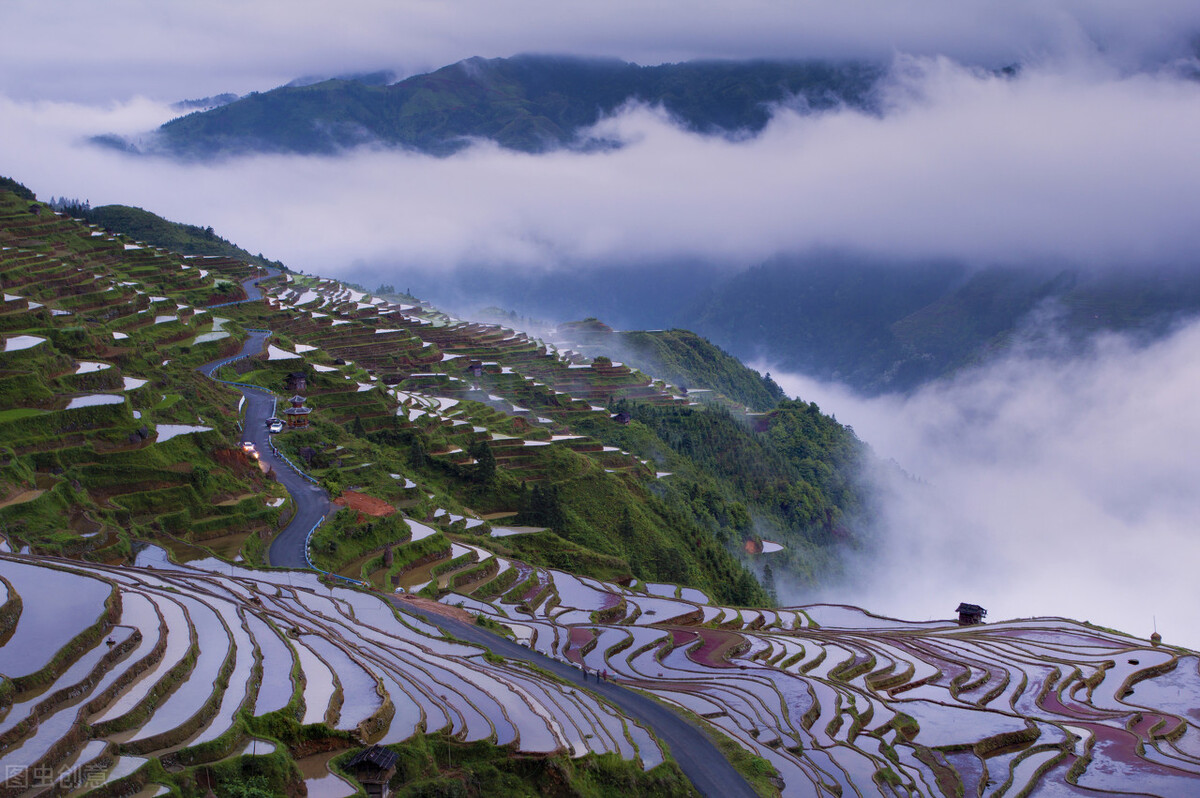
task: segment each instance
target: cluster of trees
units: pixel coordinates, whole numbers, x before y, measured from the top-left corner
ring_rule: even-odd
[[[619,340],[629,365],[685,388],[703,387],[715,390],[755,411],[768,411],[787,396],[768,375],[761,375],[706,339],[688,330],[672,329],[667,331],[621,333]]]
[[[120,233],[150,244],[187,255],[206,255],[225,256],[264,266],[287,269],[281,262],[268,260],[260,253],[255,255],[218,236],[212,226],[201,226],[172,222],[140,208],[120,205],[108,205],[92,208],[88,202],[75,199],[57,198],[63,205],[57,209],[116,233]]]
[[[90,200],[81,200],[77,198],[57,197],[52,196],[48,203],[53,210],[66,213],[71,216],[76,218],[80,218],[91,210]]]
[[[31,201],[37,200],[34,192],[14,179],[8,177],[0,176],[0,190],[10,191],[23,199]]]

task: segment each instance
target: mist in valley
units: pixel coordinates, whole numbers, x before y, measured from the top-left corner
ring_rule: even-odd
[[[950,617],[960,600],[987,607],[990,620],[1047,615],[1073,617],[1146,637],[1157,627],[1166,642],[1200,647],[1200,624],[1195,615],[1194,563],[1200,551],[1200,458],[1200,420],[1195,411],[1195,397],[1200,394],[1200,322],[1193,321],[1150,344],[1111,334],[1093,339],[1083,354],[1020,344],[995,361],[969,369],[910,394],[864,398],[837,385],[772,371],[784,390],[817,403],[868,442],[879,459],[868,478],[877,492],[875,525],[865,545],[847,558],[847,580],[817,593],[793,591],[777,573],[782,601],[805,603],[816,600],[858,604],[880,614],[919,620]]]

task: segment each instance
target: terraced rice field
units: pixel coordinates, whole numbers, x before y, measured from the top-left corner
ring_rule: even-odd
[[[838,605],[759,609],[714,605],[702,591],[660,582],[626,587],[494,555],[476,542],[544,531],[541,527],[491,526],[514,512],[480,515],[448,502],[404,523],[410,534],[395,546],[422,544],[433,554],[393,572],[370,550],[344,568],[348,576],[413,590],[451,591],[440,600],[507,628],[521,645],[645,692],[724,733],[772,765],[783,795],[955,795],[1200,794],[1200,655],[1063,619],[1033,619],[962,628],[951,622],[909,623]],[[395,613],[387,595],[325,584],[312,572],[245,569],[214,558],[177,566],[159,549],[145,549],[133,567],[16,554],[0,539],[0,796],[68,792],[82,774],[112,794],[135,794],[148,762],[204,761],[265,753],[271,744],[249,738],[245,719],[274,714],[351,733],[360,742],[398,743],[421,731],[504,745],[529,754],[612,752],[652,769],[665,757],[651,733],[587,690],[452,639],[412,615]],[[256,470],[216,500],[198,494],[189,475],[155,462],[162,452],[186,453],[219,443],[238,415],[217,392],[202,417],[180,389],[157,382],[158,346],[208,347],[214,357],[229,333],[201,307],[222,300],[210,269],[226,283],[251,276],[251,266],[221,258],[184,259],[54,218],[31,219],[4,220],[18,246],[2,248],[7,326],[0,351],[12,372],[48,374],[45,400],[4,420],[61,419],[52,436],[11,423],[14,449],[75,462],[98,509],[207,542],[249,534],[212,509],[247,504],[246,519],[264,517]],[[691,405],[669,386],[620,364],[561,351],[503,326],[465,322],[426,306],[374,299],[337,282],[281,276],[268,289],[274,336],[260,362],[284,361],[259,384],[303,365],[319,375],[323,389],[312,396],[325,419],[370,430],[405,425],[437,433],[438,449],[427,454],[455,466],[472,465],[481,449],[526,483],[544,480],[547,456],[566,449],[644,482],[671,475],[624,451],[572,431],[574,419],[605,420],[611,400]],[[322,451],[345,476],[375,468],[402,499],[395,507],[438,504],[431,488],[331,443]],[[97,339],[74,355],[61,349],[55,319],[96,313]],[[53,498],[53,459],[20,495],[22,507]],[[312,788],[350,795],[353,787],[328,774],[324,753],[313,760]],[[35,242],[52,233],[87,240],[86,259]],[[117,554],[116,531],[89,534]],[[134,349],[154,356],[126,373]],[[99,446],[95,435],[120,428]],[[764,540],[762,554],[783,548]],[[104,465],[115,449],[121,465]]]
[[[1063,619],[1037,619],[961,627],[955,622],[910,623],[875,616],[853,607],[821,605],[767,611],[711,606],[699,591],[650,584],[643,593],[550,570],[541,574],[552,595],[532,610],[513,595],[488,602],[452,594],[441,599],[506,625],[525,645],[643,690],[703,718],[772,764],[785,782],[784,794],[1070,795],[1077,785],[1124,794],[1191,795],[1200,789],[1200,751],[1192,745],[1200,715],[1200,661],[1194,654]]]
[[[237,714],[292,711],[306,723],[324,722],[355,733],[362,741],[400,741],[419,731],[444,731],[464,741],[490,741],[532,753],[617,751],[630,759],[641,755],[631,740],[640,740],[647,768],[661,761],[662,753],[645,730],[618,716],[596,698],[516,663],[486,661],[483,649],[449,640],[427,624],[406,620],[375,594],[323,585],[306,573],[271,573],[268,579],[214,560],[176,567],[156,550],[143,557],[139,567],[110,567],[67,561],[0,556],[0,574],[8,583],[7,601],[19,595],[25,608],[16,618],[0,655],[4,676],[22,685],[50,666],[33,688],[19,691],[0,717],[0,758],[12,768],[0,786],[0,795],[19,795],[33,773],[62,773],[80,743],[108,753],[117,779],[137,761],[215,742],[224,753],[239,750],[247,741]],[[106,597],[113,608],[102,618]]]
[[[1200,747],[1195,726],[1200,686],[1200,656],[1063,619],[1036,619],[963,627],[951,622],[907,623],[836,605],[750,610],[710,605],[701,592],[654,584],[652,594],[548,569],[536,575],[550,597],[531,610],[512,595],[486,601],[452,593],[441,600],[506,625],[525,646],[650,693],[710,723],[773,765],[788,795],[962,794],[977,795],[1071,794],[1072,785],[1120,793],[1188,795],[1200,781]],[[531,753],[613,751],[653,768],[663,757],[648,732],[591,695],[514,662],[487,660],[478,647],[449,640],[419,620],[396,614],[377,594],[325,585],[306,572],[257,572],[210,560],[179,567],[151,548],[133,569],[5,555],[0,560],[8,600],[19,594],[24,605],[0,654],[6,677],[35,686],[20,691],[0,718],[0,757],[18,768],[60,773],[73,761],[103,755],[110,778],[126,778],[147,758],[215,741],[229,753],[248,743],[237,713],[295,712],[305,723],[323,722],[353,732],[363,741],[400,742],[419,730],[447,732],[465,741],[487,740]],[[73,618],[45,636],[46,616]],[[18,794],[16,773],[0,794]],[[91,607],[89,612],[66,610],[63,601]]]

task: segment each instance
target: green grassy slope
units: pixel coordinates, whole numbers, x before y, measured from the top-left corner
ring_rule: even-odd
[[[10,351],[0,352],[0,502],[0,523],[10,539],[46,552],[83,554],[111,561],[129,556],[131,539],[177,532],[187,523],[195,534],[246,536],[275,529],[280,512],[265,503],[275,490],[237,451],[236,413],[226,391],[193,371],[196,366],[238,345],[233,325],[225,339],[196,343],[194,338],[209,331],[213,322],[203,307],[228,298],[227,287],[181,258],[111,237],[52,213],[48,207],[0,190],[0,281],[8,298],[0,309],[0,330]],[[250,266],[228,263],[221,272],[230,282],[248,277]],[[203,428],[195,432],[171,437],[172,425]],[[14,348],[29,341],[39,342],[28,348]]]
[[[278,347],[316,346],[303,360],[245,360],[225,376],[285,393],[284,379],[299,366],[307,369],[309,400],[317,409],[311,431],[284,436],[280,444],[334,492],[351,487],[392,503],[415,519],[432,519],[436,511],[510,514],[511,522],[551,528],[546,535],[481,542],[540,564],[601,576],[687,583],[737,605],[764,603],[768,598],[750,573],[744,547],[764,533],[793,542],[811,577],[833,566],[834,535],[859,508],[852,482],[861,450],[851,434],[826,418],[799,437],[778,438],[778,421],[810,410],[779,406],[773,385],[687,331],[621,335],[618,342],[677,379],[716,386],[733,401],[685,407],[626,367],[569,368],[533,341],[518,342],[499,328],[445,330],[434,311],[419,310],[433,323],[407,323],[407,332],[384,330],[381,317],[331,324],[257,302],[220,309],[228,336],[210,340],[214,314],[196,311],[229,298],[228,284],[249,276],[252,266],[232,259],[190,260],[118,239],[49,212],[31,214],[28,201],[6,192],[0,210],[0,282],[18,300],[4,304],[0,325],[4,334],[45,337],[35,348],[6,354],[0,365],[0,446],[5,447],[0,520],[14,539],[46,551],[96,551],[120,559],[135,538],[176,538],[254,559],[283,511],[264,501],[283,492],[238,456],[237,395],[198,376],[194,366],[236,349],[246,328],[272,328]],[[458,389],[454,420],[410,414],[371,381],[376,374],[404,390],[419,390],[432,379],[452,388],[464,361],[442,360],[443,348],[497,364],[487,368],[477,392]],[[363,519],[320,553],[333,570],[384,545]],[[156,444],[156,427],[169,424],[211,427]],[[533,410],[524,419],[488,407],[494,393]],[[68,402],[100,392],[119,398],[116,404],[67,410]],[[773,410],[770,416],[750,416],[737,409],[746,404]],[[137,213],[143,229],[162,227],[151,214]],[[626,407],[635,420],[626,425],[610,415]],[[126,391],[125,378],[151,381]],[[320,286],[314,278],[297,278],[297,284]],[[107,366],[87,373],[90,361]]]
[[[285,268],[282,263],[268,260],[260,254],[254,255],[219,236],[210,228],[170,221],[140,208],[121,205],[108,205],[88,209],[80,213],[71,212],[86,221],[116,233],[185,255],[220,256],[235,258],[259,265]]]

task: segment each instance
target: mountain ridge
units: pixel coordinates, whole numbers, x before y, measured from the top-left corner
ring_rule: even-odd
[[[533,153],[568,146],[612,146],[601,142],[579,142],[580,132],[631,101],[661,106],[688,130],[719,135],[755,134],[766,125],[773,105],[785,104],[807,113],[847,105],[870,110],[874,86],[884,72],[877,64],[849,61],[704,61],[645,66],[613,59],[523,54],[510,58],[472,58],[390,84],[352,79],[332,79],[255,92],[216,107],[179,117],[161,126],[147,151],[189,159],[258,152],[330,154],[366,144],[410,149],[441,156],[453,154],[477,138],[491,139],[504,148]],[[112,137],[96,137],[98,143],[130,149],[132,145]]]

